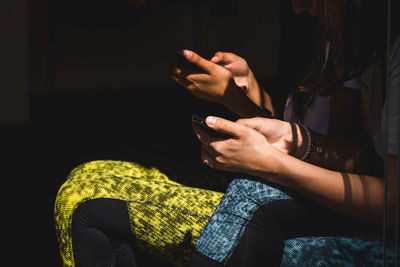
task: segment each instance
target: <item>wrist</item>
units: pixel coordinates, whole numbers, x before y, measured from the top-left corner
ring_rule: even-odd
[[[261,89],[253,73],[250,68],[247,78],[249,82],[248,83],[248,88],[246,92],[246,96],[259,107],[264,108],[272,112],[272,116],[276,116],[273,105],[272,100],[269,94],[263,89]]]
[[[257,176],[261,177],[266,180],[273,183],[282,183],[283,173],[285,172],[285,168],[288,155],[280,151],[274,149],[269,151],[273,153],[268,153],[268,155],[264,157],[263,169]]]
[[[224,104],[226,108],[234,113],[235,113],[241,117],[253,117],[260,113],[261,110],[260,107],[255,104],[247,97],[241,88],[239,88],[235,83],[231,88],[231,89],[228,95]]]
[[[306,137],[307,136],[306,129],[295,123],[291,123],[287,122],[286,124],[285,137],[285,141],[288,145],[287,151],[289,155],[294,156],[292,157],[300,158],[306,153],[308,144],[308,139],[304,137]]]
[[[254,74],[250,68],[249,67],[248,79],[249,83],[248,84],[248,88],[246,94],[247,96],[250,92],[254,91],[254,88],[255,86],[257,90],[258,88],[258,84],[255,78]]]
[[[226,108],[235,113],[238,113],[238,110],[240,110],[240,105],[242,101],[241,99],[245,96],[241,89],[233,82],[231,82],[230,89],[226,91],[228,92],[230,92],[225,95],[225,99],[223,103]]]
[[[306,162],[310,162],[314,157],[314,155],[316,151],[320,152],[320,147],[317,146],[317,143],[314,135],[312,131],[311,130],[304,126],[298,125],[299,128],[301,132],[302,144],[299,148],[296,154],[296,157],[301,160]]]
[[[262,106],[261,100],[259,95],[260,93],[260,88],[258,83],[256,79],[254,74],[251,69],[249,69],[249,73],[247,75],[248,85],[246,89],[247,90],[243,90],[245,94],[248,98],[253,99],[257,105]]]

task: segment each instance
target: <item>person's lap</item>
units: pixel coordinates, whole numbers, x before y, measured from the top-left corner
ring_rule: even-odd
[[[276,248],[277,253],[282,253],[282,265],[291,266],[297,262],[319,260],[329,258],[343,261],[350,260],[342,257],[350,250],[352,255],[356,255],[355,251],[377,248],[376,253],[380,254],[379,243],[376,239],[365,240],[346,237],[322,237],[328,233],[335,236],[355,235],[355,230],[362,234],[365,229],[355,226],[346,219],[338,219],[334,213],[328,212],[319,217],[320,206],[285,189],[256,179],[235,179],[229,186],[229,190],[219,205],[222,193],[197,188],[187,187],[171,180],[164,174],[154,168],[144,168],[136,163],[115,161],[96,161],[84,164],[74,169],[60,191],[56,202],[56,222],[62,255],[66,263],[73,263],[72,246],[70,233],[71,229],[72,215],[79,205],[91,199],[104,198],[126,201],[131,226],[131,233],[141,249],[157,255],[172,263],[185,266],[204,227],[208,223],[197,245],[198,252],[203,253],[202,247],[211,250],[213,246],[205,246],[207,238],[217,245],[218,239],[214,240],[209,232],[209,225],[213,225],[212,230],[227,226],[228,231],[235,242],[220,243],[220,249],[215,249],[217,255],[225,254],[226,262],[241,255],[236,248],[240,245],[240,239],[250,222],[255,230],[252,236],[257,235],[265,222],[265,214],[260,216],[258,221],[252,221],[254,214],[265,205],[274,205],[273,213],[279,223],[270,228],[269,232],[279,232],[285,242]],[[209,218],[218,204],[217,209],[209,223]],[[244,201],[236,196],[244,196]],[[251,233],[248,240],[251,244]],[[304,213],[304,206],[308,212]],[[234,223],[227,224],[229,220]],[[349,246],[353,243],[359,245]]]
[[[282,187],[256,179],[241,178],[235,180],[230,184],[226,193],[205,228],[196,245],[196,251],[191,260],[191,266],[266,266],[295,266],[300,263],[305,265],[309,263],[318,262],[329,265],[339,262],[361,263],[368,264],[374,262],[382,255],[383,249],[378,233],[378,227],[361,223],[350,218],[340,215],[321,206]]]

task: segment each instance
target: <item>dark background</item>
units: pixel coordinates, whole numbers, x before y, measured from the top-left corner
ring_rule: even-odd
[[[246,59],[260,83],[274,98],[278,110],[282,111],[284,100],[291,85],[299,76],[307,61],[312,33],[312,20],[306,16],[292,14],[289,0],[258,1],[232,0],[172,0],[145,1],[113,0],[103,1],[18,0],[2,2],[0,7],[2,40],[0,47],[0,133],[1,169],[4,237],[3,241],[13,266],[61,266],[54,228],[53,209],[57,191],[72,168],[85,161],[103,159],[136,161],[148,166],[176,168],[199,165],[199,146],[191,131],[190,116],[194,111],[234,118],[225,108],[195,98],[170,80],[173,58],[172,44],[176,41],[209,59],[217,50],[234,52]]]

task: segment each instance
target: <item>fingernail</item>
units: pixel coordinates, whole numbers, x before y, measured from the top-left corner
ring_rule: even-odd
[[[206,120],[207,124],[211,126],[214,125],[215,125],[216,121],[216,118],[211,117],[207,117]]]
[[[219,57],[215,56],[212,58],[211,57],[211,61],[214,62],[219,60]]]
[[[186,57],[189,58],[193,55],[193,52],[189,50],[185,49],[183,52]]]

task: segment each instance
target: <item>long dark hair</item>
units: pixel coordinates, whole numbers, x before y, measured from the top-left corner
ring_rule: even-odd
[[[317,2],[317,18],[315,40],[315,53],[308,70],[300,81],[299,86],[292,91],[294,115],[302,121],[304,112],[312,102],[312,97],[318,95],[329,95],[335,92],[342,87],[344,81],[348,80],[361,74],[367,65],[376,59],[380,57],[379,53],[383,53],[385,44],[385,1],[367,0],[363,0],[361,6],[356,5],[356,0],[322,0]]]

